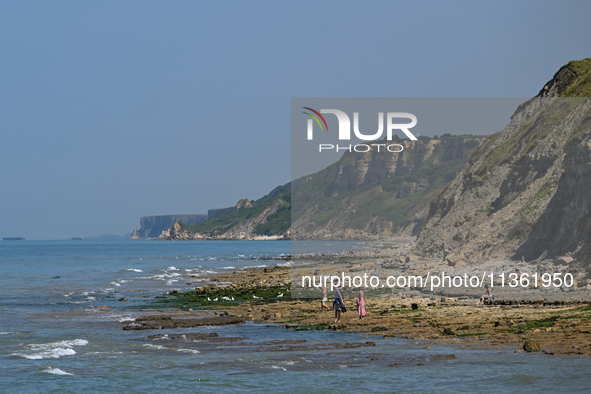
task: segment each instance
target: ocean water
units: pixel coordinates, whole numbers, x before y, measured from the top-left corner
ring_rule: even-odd
[[[254,324],[159,331],[123,331],[121,322],[139,314],[133,307],[153,300],[152,296],[175,289],[186,290],[194,288],[205,274],[227,270],[236,271],[249,266],[271,266],[287,262],[271,258],[291,253],[291,243],[284,241],[263,242],[213,241],[179,242],[132,241],[104,242],[83,240],[0,242],[0,392],[162,392],[172,390],[180,392],[335,392],[418,392],[531,391],[576,392],[591,390],[591,372],[588,357],[563,357],[540,354],[514,354],[513,349],[475,350],[459,346],[428,345],[417,341],[330,331],[296,331],[277,324]],[[316,252],[351,250],[361,246],[354,243],[332,242],[328,244],[312,243],[308,246]],[[174,338],[172,334],[191,333],[218,335],[212,339]],[[161,338],[147,338],[156,334],[169,334]],[[130,301],[118,302],[122,296]]]

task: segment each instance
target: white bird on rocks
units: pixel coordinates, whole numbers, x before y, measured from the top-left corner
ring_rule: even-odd
[[[212,301],[217,302],[218,300],[218,298],[216,298]]]
[[[211,300],[208,296],[207,300],[210,302],[211,302]]]
[[[232,297],[231,300],[234,301],[234,297]]]
[[[283,297],[283,293],[282,293],[277,296],[278,298]]]
[[[253,295],[253,298],[256,299],[261,299],[261,297],[257,297],[256,295]]]

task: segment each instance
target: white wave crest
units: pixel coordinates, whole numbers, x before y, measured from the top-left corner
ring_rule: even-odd
[[[179,348],[178,350],[179,352],[195,354],[199,354],[200,352],[197,350],[189,349]]]
[[[161,350],[166,349],[167,349],[166,347],[159,345],[145,344],[141,346],[148,348],[155,349]]]
[[[42,344],[31,344],[26,346],[29,351],[25,353],[13,353],[12,355],[30,359],[36,359],[59,358],[64,356],[68,356],[76,354],[75,350],[71,348],[74,346],[85,346],[88,344],[88,340],[79,339],[69,340],[50,343]]]
[[[40,372],[47,373],[58,375],[64,375],[74,376],[74,374],[70,373],[67,372],[59,368],[49,367],[45,370],[44,370]]]

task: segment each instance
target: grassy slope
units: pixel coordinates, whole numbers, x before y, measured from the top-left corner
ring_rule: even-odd
[[[255,229],[255,233],[268,235],[280,233],[284,233],[290,226],[290,219],[291,183],[278,187],[265,196],[260,199],[255,201],[251,201],[252,207],[238,211],[233,207],[226,208],[219,211],[215,215],[204,222],[191,226],[180,223],[182,228],[194,233],[222,233],[228,231],[233,227],[248,219],[259,215],[270,205],[274,203],[278,198],[282,200],[281,207],[277,213],[269,216],[267,222],[259,226]]]
[[[581,60],[568,62],[568,66],[577,76],[576,80],[561,94],[561,97],[591,97],[591,58]]]

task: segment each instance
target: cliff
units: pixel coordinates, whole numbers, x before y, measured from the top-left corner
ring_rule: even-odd
[[[430,206],[427,222],[418,236],[415,252],[421,255],[459,261],[478,261],[509,258],[516,260],[540,260],[573,255],[580,263],[588,265],[591,221],[591,186],[588,181],[591,174],[591,99],[591,59],[571,62],[561,68],[535,97],[519,106],[504,130],[490,137],[471,157],[468,164]]]
[[[175,224],[178,220],[188,224],[195,224],[203,222],[207,219],[207,215],[195,214],[190,214],[186,215],[170,215],[148,216],[142,217],[140,220],[140,229],[137,228],[132,232],[131,239],[148,238],[156,238],[160,236],[162,232],[167,230]]]
[[[294,181],[292,197],[292,237],[296,239],[374,239],[382,236],[403,235],[415,235],[427,218],[429,204],[466,164],[469,157],[488,137],[480,136],[455,136],[447,135],[441,138],[420,137],[417,142],[399,138],[396,142],[404,146],[403,152],[392,154],[378,153],[375,147],[367,153],[345,153],[340,160],[320,172]]]
[[[241,199],[235,206],[222,209],[210,210],[210,215],[205,221],[192,225],[179,220],[173,226],[163,233],[160,239],[165,240],[242,240],[265,239],[283,239],[287,237],[290,225],[291,193],[291,183],[277,187],[265,196],[258,200]]]

